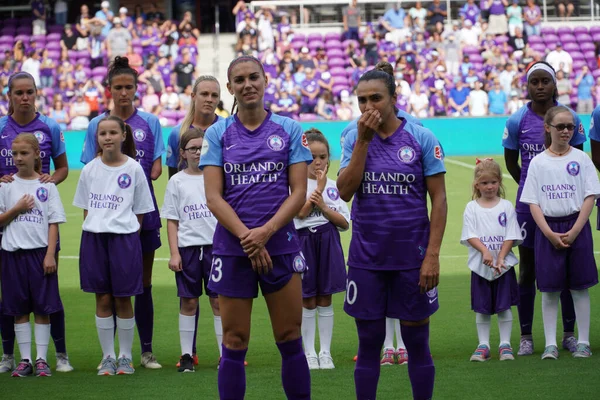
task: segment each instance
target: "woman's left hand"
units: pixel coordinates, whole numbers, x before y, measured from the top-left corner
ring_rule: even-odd
[[[251,258],[255,257],[259,253],[260,249],[264,248],[271,236],[269,229],[264,226],[259,227],[251,229],[240,237],[242,247],[245,253]]]
[[[421,293],[424,293],[438,286],[439,282],[439,270],[440,272],[439,256],[426,254],[421,266],[420,273],[419,285]]]
[[[52,176],[48,174],[41,174],[39,180],[42,183],[55,183],[55,182]]]

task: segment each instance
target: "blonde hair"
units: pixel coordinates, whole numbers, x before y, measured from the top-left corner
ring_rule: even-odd
[[[42,162],[40,153],[40,149],[39,142],[33,134],[29,133],[22,133],[17,135],[15,139],[11,142],[14,143],[24,142],[32,147],[34,152],[38,155],[34,162],[34,169],[38,174],[42,174]]]
[[[473,190],[472,199],[475,200],[481,198],[481,193],[475,186],[485,177],[491,177],[497,179],[499,183],[499,186],[497,195],[502,198],[506,197],[505,196],[505,189],[502,180],[502,173],[500,165],[495,161],[491,158],[487,158],[482,160],[478,159],[476,164],[474,173]]]
[[[194,119],[196,110],[195,109],[195,101],[192,101],[185,117],[180,128],[180,137],[191,127]],[[220,84],[218,80],[214,76],[208,75],[204,75],[197,78],[193,86],[192,92],[195,96],[199,85],[201,82],[208,81],[216,82],[219,88],[219,100],[220,98]]]

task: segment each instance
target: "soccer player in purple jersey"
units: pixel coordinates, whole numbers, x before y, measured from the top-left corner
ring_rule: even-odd
[[[433,394],[435,369],[429,348],[429,317],[438,309],[439,253],[446,222],[447,210],[442,147],[432,132],[397,117],[394,77],[380,71],[369,71],[360,78],[357,88],[358,103],[362,113],[357,129],[346,136],[337,184],[342,199],[349,201],[354,197],[352,208],[353,233],[349,251],[345,311],[356,319],[359,341],[359,351],[354,375],[357,400],[375,399],[380,370],[379,356],[386,334],[386,317],[400,319],[402,335],[409,356],[408,369],[414,399],[430,399]],[[427,195],[431,198],[431,222],[428,215]]]
[[[246,385],[244,365],[249,339],[253,298],[257,297],[259,284],[268,307],[276,343],[282,357],[281,373],[284,392],[288,399],[310,399],[310,375],[302,344],[301,330],[302,314],[302,290],[301,275],[307,268],[292,219],[304,205],[307,183],[307,165],[313,160],[300,125],[291,119],[264,110],[264,95],[267,79],[261,63],[255,57],[243,56],[232,61],[228,69],[228,90],[235,98],[238,108],[237,113],[210,127],[206,133],[199,166],[204,170],[207,205],[218,221],[213,240],[213,259],[209,289],[218,293],[223,327],[223,346],[218,378],[220,399],[244,399]]]
[[[591,157],[594,164],[597,170],[600,171],[600,103],[593,111],[591,115],[591,119],[589,133],[591,149]],[[600,211],[597,214],[597,222],[596,229],[600,231]],[[600,206],[600,202],[598,200],[595,205]]]
[[[25,72],[18,72],[11,76],[8,82],[9,115],[0,119],[0,182],[13,182],[12,175],[17,172],[11,153],[11,146],[14,139],[21,133],[32,133],[38,140],[40,145],[42,164],[42,173],[39,180],[43,183],[51,182],[57,185],[64,181],[68,175],[68,165],[63,135],[58,125],[54,120],[38,113],[35,107],[37,89],[33,77]],[[56,347],[57,365],[57,372],[68,372],[73,370],[67,355],[65,335],[65,316],[63,308],[50,315],[51,323],[51,334]],[[10,372],[14,367],[14,344],[15,338],[13,317],[2,315],[0,301],[0,331],[2,335],[3,351],[4,355],[0,361],[0,373]],[[50,176],[50,165],[51,159],[54,165],[54,173]],[[56,261],[58,266],[58,254],[60,247],[56,251]]]
[[[92,120],[89,124],[80,162],[87,164],[97,157],[96,136],[98,123],[108,115],[118,117],[125,121],[132,129],[136,150],[136,159],[141,165],[148,180],[155,210],[144,216],[140,238],[142,247],[144,271],[143,276],[143,293],[136,295],[135,304],[135,315],[142,352],[141,366],[150,369],[157,369],[161,368],[153,353],[152,348],[154,314],[152,294],[152,274],[155,251],[161,246],[160,235],[161,223],[153,187],[151,182],[159,178],[162,172],[161,157],[165,150],[162,135],[162,129],[156,116],[136,109],[133,104],[138,82],[138,75],[136,70],[130,67],[128,59],[124,57],[116,57],[108,71],[108,79],[109,89],[114,102],[114,108],[108,112],[100,115]]]
[[[519,247],[520,262],[519,271],[519,280],[520,302],[518,308],[521,336],[518,355],[532,355],[534,350],[532,335],[532,328],[536,291],[535,256],[533,251],[536,226],[527,204],[522,203],[520,199],[530,162],[538,154],[546,149],[543,136],[544,128],[543,118],[546,112],[557,104],[556,74],[552,67],[544,62],[537,62],[527,70],[527,88],[531,101],[520,109],[508,119],[502,140],[507,170],[519,186],[516,206],[517,218],[523,234],[523,242]],[[576,350],[577,341],[573,334],[575,326],[575,313],[571,293],[566,289],[562,294],[561,299],[564,333],[562,346],[572,352]],[[571,145],[581,150],[586,139],[584,128],[576,114],[572,112],[577,129],[571,140]],[[522,161],[519,166],[519,156]]]
[[[220,100],[221,87],[218,81],[215,77],[208,75],[198,77],[193,85],[192,98],[192,102],[182,123],[177,125],[172,129],[168,138],[167,155],[166,163],[168,167],[169,177],[170,178],[185,167],[185,165],[179,166],[179,141],[181,136],[191,127],[197,128],[204,131],[222,118],[214,113]]]

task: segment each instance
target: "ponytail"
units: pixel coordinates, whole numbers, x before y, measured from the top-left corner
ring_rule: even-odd
[[[132,129],[129,124],[124,123],[125,140],[122,144],[122,150],[121,148],[122,153],[130,157],[131,158],[135,159],[136,155],[136,148]]]

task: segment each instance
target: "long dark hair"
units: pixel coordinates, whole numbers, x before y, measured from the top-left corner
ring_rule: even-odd
[[[97,131],[99,131],[99,127],[102,122],[109,121],[114,121],[118,123],[121,129],[125,134],[125,139],[122,144],[121,148],[121,152],[126,155],[130,157],[135,159],[136,153],[135,140],[134,142],[133,133],[131,127],[127,124],[120,118],[116,116],[109,116],[111,115],[105,117],[99,121],[97,127],[98,127]],[[102,150],[96,138],[97,154],[102,155]]]
[[[200,129],[192,127],[187,130],[181,135],[180,139],[179,148],[180,150],[178,158],[179,159],[178,166],[180,170],[187,167],[187,162],[181,156],[181,152],[184,151],[187,145],[191,140],[199,138],[204,138],[204,131]]]
[[[307,141],[309,145],[314,142],[319,142],[325,145],[327,150],[328,160],[328,167],[329,169],[331,155],[330,152],[330,147],[328,142],[325,136],[321,131],[316,128],[309,128],[305,133]]]
[[[15,73],[11,75],[8,81],[8,95],[9,99],[8,110],[8,115],[14,114],[14,107],[12,103],[11,96],[10,97],[14,84],[14,82],[19,79],[28,79],[32,82],[34,89],[34,93],[38,94],[37,93],[37,88],[35,82],[35,80],[32,75],[27,72],[21,71]],[[36,111],[34,107],[34,109],[34,114]]]

